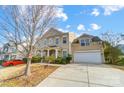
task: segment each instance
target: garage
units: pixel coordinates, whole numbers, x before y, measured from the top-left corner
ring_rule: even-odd
[[[76,51],[74,54],[74,62],[77,63],[96,63],[100,64],[104,62],[103,61],[102,54],[100,50],[91,50],[89,51]]]

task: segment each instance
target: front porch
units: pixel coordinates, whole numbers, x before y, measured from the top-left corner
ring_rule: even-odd
[[[53,48],[50,47],[48,48],[46,48],[41,51],[41,55],[42,57],[45,56],[46,57],[47,55],[47,57],[51,56],[55,56],[57,58],[59,56],[63,56],[64,54],[63,55],[63,50],[61,48],[57,47],[51,47]]]

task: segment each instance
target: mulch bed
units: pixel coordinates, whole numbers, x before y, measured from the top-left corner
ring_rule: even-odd
[[[28,77],[27,77],[24,75],[20,74],[19,76],[11,78],[12,79],[3,80],[5,81],[0,82],[0,87],[29,87],[36,86],[49,75],[59,67],[57,66],[47,66],[47,67],[43,65],[37,64],[36,65],[32,65],[31,68],[31,75]]]

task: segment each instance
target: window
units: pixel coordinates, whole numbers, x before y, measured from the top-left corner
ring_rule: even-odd
[[[90,40],[88,39],[84,39],[86,40],[82,39],[80,42],[81,46],[86,46],[90,45]]]
[[[80,42],[81,46],[85,46],[85,40],[81,40],[81,44]]]
[[[66,44],[67,42],[67,38],[65,37],[63,37],[63,44]]]
[[[63,51],[63,57],[66,57],[67,55],[67,51]]]
[[[88,39],[85,40],[86,46],[90,45],[90,40]]]
[[[56,44],[59,44],[59,38],[56,38]]]
[[[53,39],[51,37],[49,40],[49,44],[53,44]]]
[[[44,43],[45,46],[47,42],[47,41],[45,38]]]

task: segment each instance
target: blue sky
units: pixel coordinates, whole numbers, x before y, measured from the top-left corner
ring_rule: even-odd
[[[115,33],[124,33],[124,6],[115,6],[117,5],[109,6],[102,6],[98,5],[94,6],[90,5],[65,5],[63,6],[59,6],[56,17],[60,18],[59,19],[59,23],[57,23],[57,27],[60,31],[67,32],[73,32],[78,36],[79,36],[84,33],[87,33],[92,35],[96,35],[100,37],[102,33],[104,33],[110,30]],[[3,16],[4,16],[2,12],[4,11],[0,11],[0,15]],[[124,41],[121,42],[124,44]]]
[[[100,36],[102,32],[103,33],[109,30],[112,30],[112,32],[119,33],[123,33],[124,31],[124,6],[96,6],[86,5],[88,6],[80,5],[82,6],[76,5],[68,5],[64,6],[61,6],[59,12],[59,17],[61,18],[58,25],[58,29],[60,29],[62,31],[68,32],[68,31],[76,33],[78,36],[82,34],[83,33],[88,33],[90,34]]]

